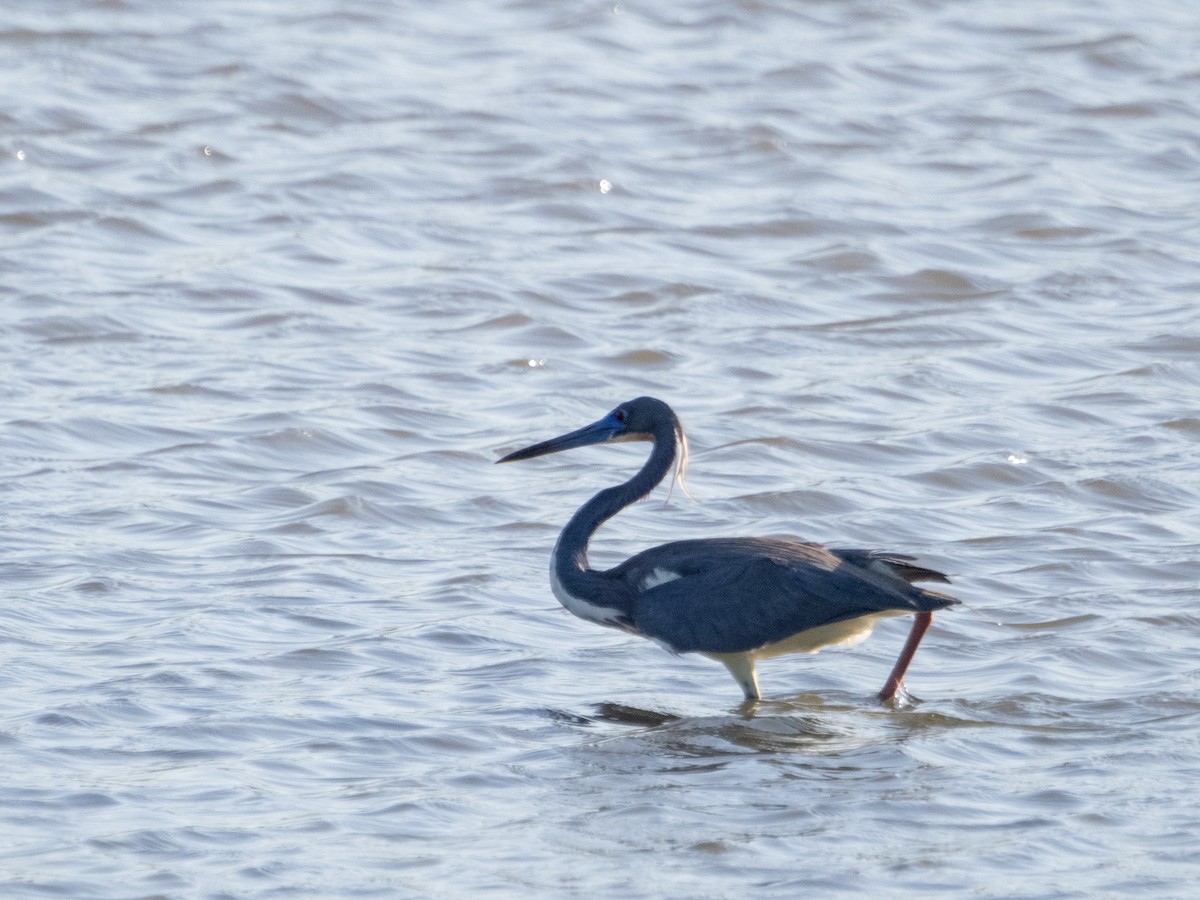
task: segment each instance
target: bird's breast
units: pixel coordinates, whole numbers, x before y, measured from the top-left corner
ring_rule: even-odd
[[[579,618],[602,625],[625,629],[627,620],[621,610],[594,602],[570,590],[560,576],[558,561],[559,555],[557,545],[550,558],[550,581],[553,594],[566,609]]]

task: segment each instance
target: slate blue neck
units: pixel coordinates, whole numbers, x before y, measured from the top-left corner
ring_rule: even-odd
[[[602,573],[590,568],[587,559],[588,544],[601,525],[625,507],[648,495],[666,476],[674,464],[678,450],[678,440],[674,427],[668,427],[653,436],[654,444],[650,456],[637,474],[622,484],[602,490],[585,503],[572,517],[560,535],[555,552],[556,576],[561,585],[572,595],[588,601],[627,611],[630,600],[619,591],[614,591],[612,582]]]

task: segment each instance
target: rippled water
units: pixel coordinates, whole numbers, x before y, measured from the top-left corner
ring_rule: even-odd
[[[1200,20],[1192,2],[600,3],[157,2],[11,4],[0,19],[0,360],[0,498],[5,600],[0,618],[0,890],[6,897],[743,896],[1188,896],[1200,874],[1197,747],[1200,742],[1200,224]],[[593,556],[602,565],[675,537],[778,533],[911,553],[951,574],[966,606],[938,617],[907,679],[921,703],[896,711],[871,704],[907,628],[893,620],[860,648],[764,664],[765,703],[746,711],[723,668],[574,620],[551,597],[544,567],[557,530],[589,492],[626,476],[645,450],[607,447],[497,469],[500,453],[581,425],[638,393],[671,401],[692,435],[692,493],[638,505],[605,529]]]

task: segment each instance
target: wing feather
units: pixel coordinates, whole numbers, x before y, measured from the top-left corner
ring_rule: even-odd
[[[742,652],[780,641],[805,630],[886,610],[913,611],[938,609],[959,602],[952,597],[912,586],[914,580],[948,581],[942,574],[908,564],[907,557],[861,550],[830,550],[819,545],[780,539],[721,539],[670,543],[639,554],[609,573],[636,588],[631,619],[637,632],[661,641],[678,652]],[[666,571],[678,577],[663,580]],[[641,590],[646,582],[656,586]]]

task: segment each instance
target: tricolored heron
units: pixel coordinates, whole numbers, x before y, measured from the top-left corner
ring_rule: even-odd
[[[877,699],[884,702],[894,699],[906,670],[936,610],[960,603],[953,597],[913,585],[918,581],[949,583],[945,574],[911,564],[912,557],[861,549],[829,549],[821,545],[782,538],[725,538],[677,541],[646,550],[605,572],[588,567],[588,542],[603,523],[625,507],[648,495],[675,466],[675,478],[684,479],[688,445],[678,417],[666,403],[647,396],[622,404],[594,424],[503,456],[499,463],[528,459],[577,447],[606,442],[649,441],[654,447],[640,471],[625,483],[600,491],[578,510],[563,529],[550,559],[552,592],[569,611],[586,620],[649,638],[675,653],[697,652],[723,663],[741,687],[747,701],[761,699],[755,666],[758,659],[799,652],[814,653],[827,646],[856,644],[869,636],[879,618],[915,613],[910,636]]]

